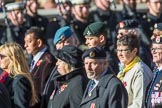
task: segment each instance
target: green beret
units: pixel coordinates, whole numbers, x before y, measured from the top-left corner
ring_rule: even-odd
[[[86,27],[84,31],[83,36],[97,36],[103,33],[103,31],[104,33],[106,29],[106,25],[102,22],[96,22],[92,23]]]
[[[100,47],[93,47],[87,50],[83,53],[82,57],[83,61],[85,58],[100,59],[105,59],[106,57],[106,53],[104,49]]]
[[[15,2],[13,3],[9,3],[5,5],[7,11],[21,10],[24,10],[25,8],[25,3],[23,2]]]

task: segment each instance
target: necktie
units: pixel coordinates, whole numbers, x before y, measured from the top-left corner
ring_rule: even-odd
[[[33,59],[30,66],[30,71],[31,73],[34,65],[34,63],[35,61]]]
[[[93,80],[91,80],[90,83],[88,90],[88,94],[90,94],[95,85],[95,81]]]

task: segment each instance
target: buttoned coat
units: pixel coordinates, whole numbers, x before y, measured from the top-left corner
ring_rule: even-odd
[[[99,81],[98,85],[93,90],[91,94],[92,95],[87,95],[87,92],[89,84],[88,84],[83,96],[82,101],[80,105],[81,108],[127,108],[128,99],[128,95],[125,88],[121,82],[111,71],[107,71],[105,75],[100,78]]]

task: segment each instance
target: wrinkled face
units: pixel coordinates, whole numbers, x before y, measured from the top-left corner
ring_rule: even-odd
[[[85,58],[84,60],[84,64],[87,76],[89,79],[98,79],[102,73],[103,73],[105,69],[106,61],[102,59],[97,59]]]
[[[69,72],[68,68],[68,64],[60,59],[58,59],[56,63],[57,69],[58,72],[62,75],[64,75]]]
[[[162,64],[162,44],[157,44],[153,43],[152,45],[152,49],[151,47],[152,51],[151,49],[152,54],[153,58],[153,62],[160,64]]]
[[[4,54],[6,53],[2,52],[0,54],[0,68],[2,68],[4,70],[8,69],[9,63],[10,65],[10,60],[8,56]]]
[[[76,39],[72,36],[70,37],[64,41],[59,41],[56,45],[56,49],[61,49],[65,46],[68,45],[72,45],[76,46],[75,43],[76,43]]]
[[[162,1],[158,0],[155,2],[148,2],[147,5],[151,13],[152,12],[153,14],[157,14],[161,13],[162,9]]]
[[[75,5],[73,8],[73,14],[77,17],[81,18],[82,19],[87,19],[89,15],[89,6],[87,5]]]
[[[26,34],[24,41],[25,41],[25,45],[24,46],[28,54],[36,55],[39,50],[39,44],[38,39],[37,41],[34,37],[34,34],[32,33],[27,35]]]
[[[89,49],[90,48],[95,47],[100,45],[100,39],[98,37],[94,36],[85,36],[86,42],[85,43]]]
[[[120,61],[120,62],[126,64],[124,65],[128,65],[136,56],[136,52],[137,53],[136,49],[131,50],[128,46],[118,45],[117,46],[117,51],[116,49],[118,58]]]

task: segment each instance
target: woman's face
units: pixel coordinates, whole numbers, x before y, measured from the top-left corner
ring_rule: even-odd
[[[3,70],[7,70],[10,63],[10,60],[8,56],[1,52],[0,55],[0,66]]]
[[[127,65],[136,57],[136,53],[137,53],[136,49],[133,49],[133,50],[129,48],[128,47],[128,46],[119,45],[118,47],[117,45],[117,55],[121,63],[125,63],[123,64]]]
[[[69,65],[65,62],[60,59],[58,59],[56,64],[57,68],[57,71],[62,75],[64,75],[70,72],[69,68],[68,67]]]

